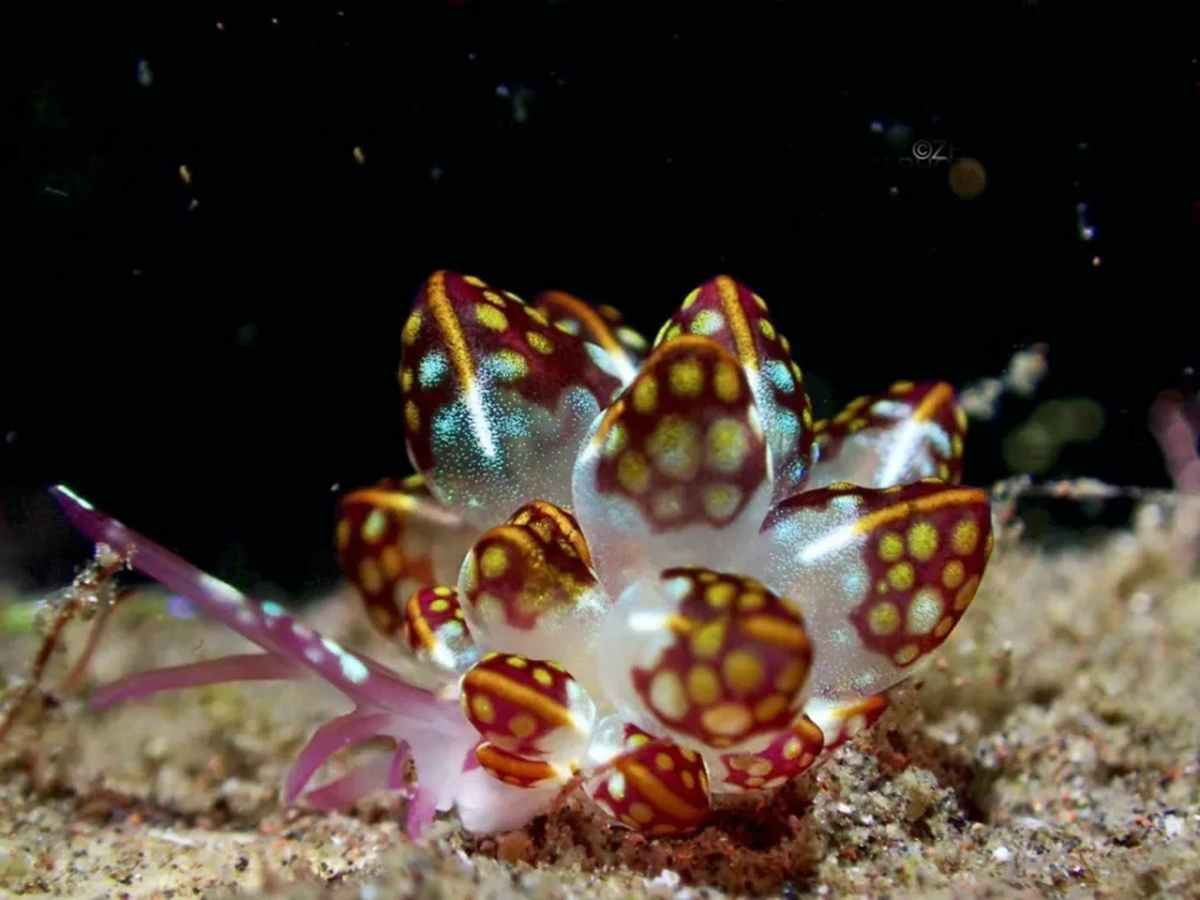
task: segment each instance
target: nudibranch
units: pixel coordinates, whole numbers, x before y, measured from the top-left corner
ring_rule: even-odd
[[[276,604],[255,602],[91,507],[64,487],[54,491],[83,534],[129,556],[132,564],[256,644],[264,651],[135,675],[93,694],[97,706],[165,690],[233,680],[317,677],[342,692],[354,708],[317,729],[286,778],[283,797],[330,809],[381,788],[409,792],[409,829],[415,835],[440,811],[456,809],[464,827],[477,833],[516,827],[549,810],[564,790],[578,785],[620,825],[661,836],[703,826],[718,794],[775,790],[817,763],[882,714],[890,690],[947,638],[974,598],[993,545],[988,495],[959,485],[966,418],[948,384],[897,382],[880,395],[857,399],[831,420],[815,422],[801,373],[762,298],[731,277],[718,276],[690,293],[650,346],[612,310],[554,291],[527,303],[474,277],[439,270],[422,286],[402,332],[401,390],[408,453],[418,475],[351,492],[342,499],[335,533],[339,563],[364,600],[369,618],[398,648],[388,666],[353,652],[305,627]],[[337,750],[380,736],[392,738],[396,749],[326,786],[304,793],[313,776]],[[409,759],[415,764],[415,785],[402,776]]]

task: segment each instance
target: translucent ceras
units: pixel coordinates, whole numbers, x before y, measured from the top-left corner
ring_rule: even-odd
[[[402,331],[401,404],[415,477],[359,490],[343,498],[336,535],[339,559],[380,631],[395,638],[396,653],[387,666],[347,650],[296,622],[274,603],[256,603],[97,512],[64,488],[56,493],[77,526],[93,539],[133,553],[133,563],[260,646],[264,652],[133,676],[94,695],[99,705],[160,690],[237,679],[315,676],[343,692],[354,709],[317,730],[286,780],[285,800],[295,799],[334,751],[382,735],[393,739],[396,751],[306,796],[313,805],[333,808],[378,788],[410,791],[409,825],[414,832],[452,806],[470,831],[516,827],[550,808],[564,788],[578,783],[618,824],[656,834],[674,834],[703,826],[716,794],[776,789],[813,765],[882,715],[888,692],[944,641],[973,600],[993,544],[987,494],[958,485],[966,420],[948,384],[897,382],[881,395],[857,399],[830,421],[815,422],[799,369],[760,296],[720,275],[688,294],[651,349],[612,311],[555,291],[527,303],[474,277],[438,271],[423,285]],[[409,758],[417,764],[415,787],[400,776]]]

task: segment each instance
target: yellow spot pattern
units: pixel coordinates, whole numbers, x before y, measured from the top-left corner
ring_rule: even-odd
[[[706,600],[712,608],[722,609],[728,607],[736,593],[736,588],[734,584],[725,581],[713,584],[706,588],[705,593]]]
[[[672,415],[663,418],[651,436],[647,444],[647,449],[659,471],[668,476],[680,480],[690,480],[695,476],[700,464],[699,439],[696,424],[680,416]]]
[[[498,364],[497,380],[508,382],[520,380],[528,374],[528,365],[524,355],[514,350],[506,348],[498,351],[492,355],[492,359]]]
[[[908,531],[907,540],[909,552],[914,558],[921,562],[927,562],[932,559],[938,548],[939,542],[938,531],[932,523],[925,521],[915,523]]]
[[[919,647],[914,644],[909,644],[900,649],[894,656],[894,661],[899,666],[905,666],[912,663],[920,654]]]
[[[741,390],[738,374],[734,366],[723,359],[715,365],[714,378],[714,391],[719,400],[726,403],[734,403],[740,398]]]
[[[402,341],[405,346],[411,346],[417,340],[422,323],[422,317],[420,311],[414,311],[407,319],[402,332]]]
[[[710,519],[716,522],[724,522],[731,518],[736,511],[742,498],[742,492],[737,486],[725,484],[714,484],[706,487],[704,493],[704,502],[705,510]]]
[[[944,566],[942,573],[942,583],[945,588],[952,590],[956,589],[962,584],[965,577],[965,568],[962,562],[958,560],[952,560]]]
[[[716,702],[721,696],[721,689],[719,679],[711,667],[704,665],[695,665],[689,671],[687,677],[687,694],[693,703],[707,705]]]
[[[632,394],[633,406],[639,413],[650,414],[654,412],[657,406],[657,399],[658,387],[656,379],[648,374],[641,377],[634,386]]]
[[[470,710],[474,717],[485,724],[492,724],[495,720],[495,711],[494,706],[490,698],[482,694],[474,694],[470,699]]]
[[[913,586],[915,578],[915,572],[914,567],[909,563],[899,563],[889,568],[887,575],[887,581],[892,588],[902,591],[910,589]]]
[[[727,625],[725,621],[718,619],[706,624],[695,631],[691,639],[691,651],[694,656],[704,659],[714,659],[720,655],[725,640]]]
[[[749,692],[757,690],[763,682],[765,674],[762,664],[755,655],[745,650],[735,650],[728,654],[723,661],[722,668],[725,681],[734,691]]]
[[[974,552],[977,546],[979,537],[979,527],[973,519],[967,518],[957,523],[953,529],[951,542],[955,552],[960,555],[968,555]]]
[[[888,532],[880,539],[878,547],[878,552],[881,559],[886,562],[897,562],[902,558],[904,551],[904,543],[901,537],[894,532]]]
[[[508,569],[509,561],[505,548],[499,545],[492,545],[485,550],[480,561],[480,567],[485,577],[492,579],[503,576]]]
[[[617,466],[617,479],[622,488],[633,495],[642,494],[648,489],[650,480],[650,471],[645,459],[637,450],[626,450],[619,458]]]
[[[383,587],[382,578],[377,564],[374,559],[368,557],[362,560],[359,567],[359,578],[360,584],[365,593],[373,595],[378,593]]]
[[[680,398],[690,398],[698,396],[704,388],[703,370],[699,362],[694,359],[688,358],[679,361],[671,366],[669,374],[669,384],[672,394]]]
[[[869,616],[869,624],[873,633],[882,636],[890,635],[896,631],[900,624],[900,616],[898,608],[890,602],[884,602],[878,604],[871,609]]]
[[[675,487],[659,492],[654,499],[654,513],[660,520],[667,521],[679,518],[684,512],[684,493],[682,487]]]
[[[476,304],[474,312],[476,321],[488,328],[495,331],[504,331],[508,326],[508,320],[504,313],[493,306],[485,304]]]
[[[537,332],[531,331],[527,331],[526,336],[527,344],[535,351],[544,355],[549,355],[553,353],[555,348],[553,342],[547,337]]]
[[[707,434],[706,463],[709,467],[725,474],[734,474],[741,468],[749,449],[749,444],[745,428],[740,421],[730,418],[722,418],[713,423]]]

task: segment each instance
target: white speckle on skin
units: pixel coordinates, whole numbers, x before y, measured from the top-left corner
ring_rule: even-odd
[[[694,334],[705,336],[710,336],[724,329],[725,321],[721,314],[713,310],[700,310],[689,326],[689,331]]]
[[[860,690],[868,690],[873,687],[878,678],[877,673],[868,671],[858,674],[854,679],[854,686]]]
[[[830,500],[830,507],[836,511],[846,513],[851,513],[856,511],[861,502],[861,498],[857,495],[853,494],[843,494],[835,497]]]
[[[785,441],[787,446],[791,446],[799,437],[801,429],[799,419],[791,410],[781,407],[776,409],[774,420],[774,430],[776,437],[774,442]]]
[[[369,671],[364,663],[356,657],[348,654],[343,654],[339,659],[342,673],[345,678],[355,684],[361,684],[365,682],[369,676]]]
[[[88,511],[94,511],[94,506],[64,485],[57,485],[58,491],[65,495],[80,507]]]
[[[421,359],[418,368],[418,380],[422,389],[427,390],[437,386],[445,376],[448,371],[448,365],[445,354],[437,350],[432,350]]]
[[[862,566],[857,566],[843,576],[842,581],[843,589],[849,596],[860,597],[864,595],[867,589],[868,581],[868,574]]]
[[[201,588],[204,592],[212,595],[213,599],[223,604],[236,605],[243,604],[246,598],[244,594],[230,585],[206,573],[202,573],[199,578]]]
[[[927,430],[928,437],[941,457],[946,458],[952,456],[952,447],[950,438],[944,429],[932,423]]]
[[[615,359],[603,348],[591,342],[585,342],[584,348],[592,362],[603,371],[624,383],[632,380],[634,373],[633,368],[626,362]]]
[[[776,359],[771,359],[764,366],[764,373],[776,389],[783,393],[793,393],[795,389],[795,382],[791,372],[783,361]]]
[[[680,602],[691,592],[692,584],[690,579],[682,576],[679,576],[668,579],[663,582],[663,587],[668,596],[676,602]]]
[[[646,340],[642,335],[630,328],[623,326],[617,329],[616,335],[621,342],[637,350],[641,350],[645,348],[647,344]]]
[[[324,636],[321,640],[322,646],[338,660],[341,673],[347,680],[355,684],[363,684],[369,676],[369,670],[363,662],[340,646],[337,642]]]
[[[879,417],[895,419],[903,419],[910,415],[912,410],[910,404],[887,399],[882,399],[871,405],[871,412]]]

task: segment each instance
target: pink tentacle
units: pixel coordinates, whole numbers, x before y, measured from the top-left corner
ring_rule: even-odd
[[[373,793],[390,789],[389,779],[394,759],[389,755],[381,755],[358,766],[345,775],[310,791],[305,797],[305,804],[323,812],[329,812],[347,808],[363,797]]]
[[[240,614],[246,597],[233,587],[201,571],[160,545],[126,527],[120,522],[95,509],[91,504],[62,485],[49,489],[71,522],[87,539],[108,544],[120,553],[131,552],[135,558],[133,567],[192,601],[206,613],[261,646],[275,649],[275,642],[268,633],[263,621]]]
[[[185,689],[242,680],[282,680],[295,677],[301,670],[292,660],[267,653],[253,653],[236,655],[171,667],[165,667],[135,674],[103,686],[92,693],[89,702],[94,708],[101,709],[111,705],[165,691]]]
[[[356,711],[331,720],[318,728],[297,758],[285,779],[284,802],[291,803],[298,797],[316,772],[333,754],[346,747],[379,735],[391,720],[387,713],[366,714]]]
[[[103,705],[169,688],[247,677],[291,677],[309,670],[353,701],[357,710],[319,728],[299,756],[285,783],[284,798],[289,803],[299,795],[319,767],[338,749],[378,736],[392,737],[401,748],[392,757],[386,769],[371,768],[318,790],[315,804],[340,805],[377,784],[405,791],[404,768],[410,753],[417,766],[421,786],[412,796],[407,818],[414,836],[428,827],[438,809],[448,809],[460,802],[458,779],[472,763],[468,754],[480,738],[463,713],[456,694],[440,695],[410,684],[394,671],[346,649],[293,619],[278,603],[257,602],[102,513],[64,487],[51,490],[76,528],[90,540],[108,545],[129,559],[130,565],[192,602],[200,612],[221,622],[268,652],[262,656],[244,656],[136,676],[100,691],[97,701]]]
[[[389,709],[428,720],[443,718],[445,703],[427,691],[409,685],[388,668],[356,654],[298,622],[273,601],[260,604],[226,583],[204,572],[158,544],[103,513],[65,487],[59,485],[50,490],[76,529],[89,539],[130,555],[130,565],[190,601],[205,614],[219,621],[272,654],[291,659],[313,671],[360,706]]]
[[[409,801],[406,817],[406,832],[412,840],[418,840],[433,823],[436,811],[436,794],[428,788],[423,788],[418,784]]]

